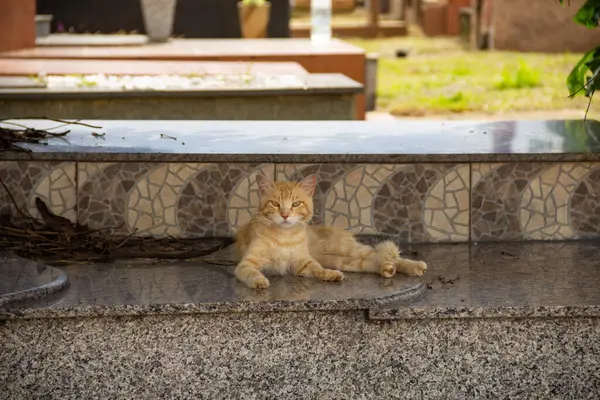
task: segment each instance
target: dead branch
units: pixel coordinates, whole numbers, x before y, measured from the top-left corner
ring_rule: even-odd
[[[205,257],[222,249],[233,243],[233,238],[211,238],[189,239],[161,238],[144,238],[131,235],[125,237],[112,235],[115,228],[94,230],[53,213],[41,198],[36,197],[35,201],[36,207],[40,213],[41,219],[35,218],[17,203],[6,184],[0,179],[1,186],[11,199],[16,210],[17,218],[4,214],[0,215],[0,245],[3,250],[12,252],[22,257],[43,261],[51,265],[67,265],[75,263],[111,262],[119,260],[142,258],[147,259],[180,260]]]

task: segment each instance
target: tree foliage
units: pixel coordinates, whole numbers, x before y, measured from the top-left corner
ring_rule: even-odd
[[[571,96],[582,94],[590,98],[590,102],[596,90],[600,88],[600,79],[596,79],[600,73],[600,46],[585,54],[575,66],[567,78],[567,87]],[[591,29],[595,29],[599,26],[600,14],[600,0],[586,0],[574,17],[574,21],[579,24]],[[558,0],[560,4],[564,5],[566,0]],[[567,4],[571,2],[567,0]]]

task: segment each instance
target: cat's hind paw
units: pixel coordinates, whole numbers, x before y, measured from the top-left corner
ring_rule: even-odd
[[[395,262],[396,269],[398,272],[406,274],[410,276],[422,276],[427,269],[427,264],[422,261],[416,261],[404,259],[397,259]]]
[[[381,266],[380,272],[381,276],[385,278],[389,278],[393,277],[396,273],[396,266],[391,262],[383,262]]]

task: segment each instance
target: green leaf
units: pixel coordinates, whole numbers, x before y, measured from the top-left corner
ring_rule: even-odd
[[[586,97],[591,97],[597,89],[600,89],[600,50],[598,47],[593,53],[592,57],[586,64],[588,71],[592,72],[592,75],[586,77]]]
[[[583,56],[575,66],[567,78],[567,87],[569,92],[572,96],[579,92],[585,86],[586,82],[585,78],[589,70],[587,64],[593,57],[596,50],[591,50]]]
[[[574,17],[574,20],[578,23],[589,28],[597,28],[599,23],[600,15],[600,0],[587,0],[583,6],[579,10]]]

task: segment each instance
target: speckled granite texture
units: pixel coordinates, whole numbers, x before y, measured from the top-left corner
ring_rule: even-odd
[[[366,322],[362,312],[297,312],[293,313],[270,313],[71,319],[8,320],[0,326],[0,398],[13,400],[81,398],[90,399],[126,398],[131,399],[163,398],[168,399],[391,399],[595,399],[600,391],[600,320],[593,318],[567,319],[503,319],[391,321],[383,323]]]

